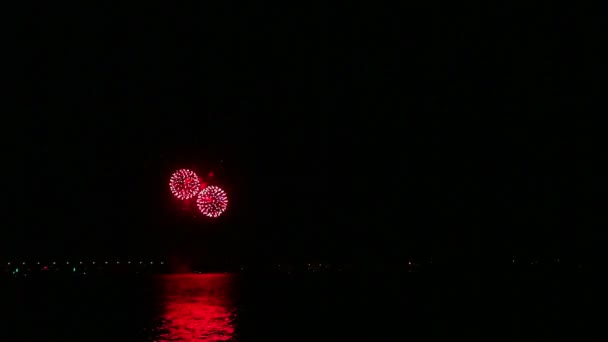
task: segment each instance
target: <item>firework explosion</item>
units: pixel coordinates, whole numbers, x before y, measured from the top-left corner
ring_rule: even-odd
[[[171,176],[169,184],[171,192],[179,199],[184,200],[189,199],[195,197],[200,190],[200,182],[198,176],[193,171],[186,169],[182,169],[177,171]]]
[[[221,215],[226,209],[228,202],[227,196],[225,192],[220,188],[216,186],[208,186],[199,193],[197,201],[197,205],[200,211],[205,215],[209,217],[217,217]]]

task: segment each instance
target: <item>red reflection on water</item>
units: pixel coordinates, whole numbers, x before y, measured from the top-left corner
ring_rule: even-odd
[[[234,333],[233,314],[234,309],[231,304],[231,286],[234,276],[227,274],[202,274],[200,275],[174,275],[163,277],[163,282],[165,286],[165,310],[162,316],[159,333],[159,342],[170,341],[228,341],[232,339]]]

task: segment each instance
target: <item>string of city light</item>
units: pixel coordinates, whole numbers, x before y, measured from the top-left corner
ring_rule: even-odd
[[[146,265],[148,264],[153,265],[156,263],[153,261],[138,261],[140,262],[125,261],[121,263],[120,261],[111,261],[113,262],[108,261],[100,262],[94,261],[84,262],[82,261],[78,262],[74,262],[66,261],[65,263],[61,262],[51,261],[53,262],[39,262],[41,261],[33,262],[12,262],[10,261],[5,264],[8,266],[17,266],[22,265],[20,266],[33,265],[64,265],[62,264],[69,265],[121,265],[119,264],[128,265]],[[155,264],[164,265],[165,263],[164,261],[160,261]]]

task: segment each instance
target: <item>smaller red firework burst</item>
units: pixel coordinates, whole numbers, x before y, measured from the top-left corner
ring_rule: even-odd
[[[200,181],[196,173],[190,170],[186,169],[181,169],[172,174],[169,184],[171,192],[179,199],[184,200],[192,198],[197,195],[200,190]]]

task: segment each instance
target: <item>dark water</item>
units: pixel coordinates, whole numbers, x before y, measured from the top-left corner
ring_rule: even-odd
[[[347,340],[398,341],[446,340],[461,337],[525,341],[564,340],[593,335],[586,331],[589,306],[593,301],[581,286],[556,278],[533,276],[517,277],[440,277],[421,274],[395,275],[277,275],[251,276],[224,274],[204,275],[176,275],[139,278],[120,277],[57,279],[3,279],[0,288],[2,330],[0,341],[300,341],[343,341]]]

